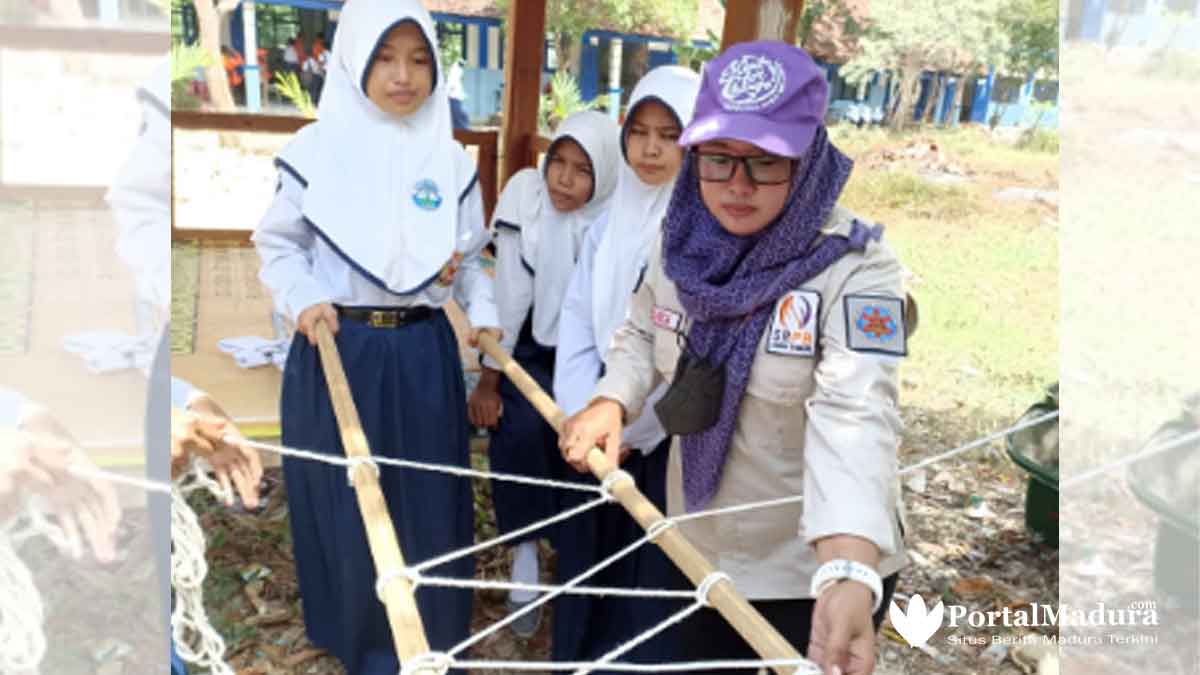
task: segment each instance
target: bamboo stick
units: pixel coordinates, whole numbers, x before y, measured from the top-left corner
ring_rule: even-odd
[[[722,579],[712,586],[708,594],[709,601],[764,660],[776,660],[801,658],[795,648],[742,597],[728,579]],[[548,394],[504,351],[492,335],[483,332],[479,339],[480,348],[499,363],[502,371],[556,431],[561,432],[567,417]],[[676,528],[670,527],[659,534],[654,541],[688,577],[697,586],[716,569],[707,560]],[[619,480],[612,488],[612,493],[643,528],[648,529],[664,519],[664,515],[641,493],[632,480]],[[593,448],[587,456],[588,465],[598,479],[603,480],[616,469],[599,448]],[[796,672],[793,667],[774,667],[780,675]]]
[[[378,574],[401,570],[406,566],[376,474],[369,467],[359,464],[353,470],[353,483],[360,510],[363,516],[369,547]],[[333,336],[324,321],[317,321],[316,330],[320,356],[346,455],[350,458],[369,458],[371,454]],[[407,579],[394,578],[384,585],[382,601],[385,605],[394,643],[401,662],[428,652],[429,646],[415,600],[413,584]]]

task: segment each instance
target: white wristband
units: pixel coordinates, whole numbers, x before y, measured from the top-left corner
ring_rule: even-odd
[[[873,614],[878,611],[882,603],[883,594],[881,575],[869,566],[852,560],[842,559],[836,559],[827,562],[820,566],[812,578],[810,591],[814,599],[830,586],[839,581],[846,579],[858,582],[867,586],[873,594],[874,600]]]

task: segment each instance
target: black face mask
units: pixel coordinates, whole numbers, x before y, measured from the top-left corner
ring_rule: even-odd
[[[671,435],[680,435],[697,433],[707,430],[715,424],[719,416],[725,381],[725,371],[723,366],[715,366],[706,358],[691,353],[690,346],[685,344],[680,354],[671,384],[663,396],[654,406],[658,419],[667,433]]]

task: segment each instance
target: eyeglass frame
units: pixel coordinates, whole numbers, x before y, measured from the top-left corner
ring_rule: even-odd
[[[755,186],[770,186],[790,183],[795,174],[795,169],[799,163],[799,159],[778,155],[774,155],[765,153],[756,155],[733,155],[717,152],[701,152],[696,150],[691,152],[692,159],[696,164],[696,174],[698,179],[704,182],[726,183],[732,181],[737,172],[737,167],[740,163],[743,170],[749,181]],[[751,168],[750,160],[771,158],[788,161],[790,165],[787,179],[778,181],[760,181],[756,179]],[[699,163],[703,157],[722,157],[734,162],[733,167],[727,178],[723,179],[704,178],[701,174]]]

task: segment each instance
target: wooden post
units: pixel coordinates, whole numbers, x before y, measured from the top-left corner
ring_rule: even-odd
[[[777,40],[795,45],[800,19],[803,12],[804,0],[729,0],[726,7],[721,46],[721,52],[738,43],[757,40]]]
[[[370,551],[375,564],[377,575],[404,569],[405,563],[377,477],[370,467],[360,464],[353,469],[353,483],[359,507],[363,517]],[[350,458],[371,456],[332,333],[323,321],[318,321],[316,328],[322,366],[337,420],[345,454]],[[428,652],[429,647],[415,600],[411,582],[403,578],[392,578],[383,588],[383,598],[395,646],[401,662]]]
[[[502,154],[499,188],[503,188],[509,177],[524,168],[535,164],[530,142],[538,133],[538,111],[540,99],[543,47],[545,40],[546,0],[512,0],[507,17],[502,129],[500,150]]]
[[[742,597],[728,579],[722,579],[713,585],[707,594],[709,602],[765,661],[801,658],[795,648]],[[479,339],[480,349],[497,361],[502,371],[556,431],[561,432],[567,416],[552,399],[500,346],[491,334],[483,333]],[[716,570],[702,554],[674,527],[668,527],[653,540],[688,577],[697,586]],[[612,488],[613,495],[641,526],[647,530],[664,519],[664,515],[640,491],[632,480],[618,480]],[[593,448],[586,459],[593,473],[601,481],[616,469],[599,448]],[[790,674],[796,671],[791,667],[774,667],[776,673]]]

